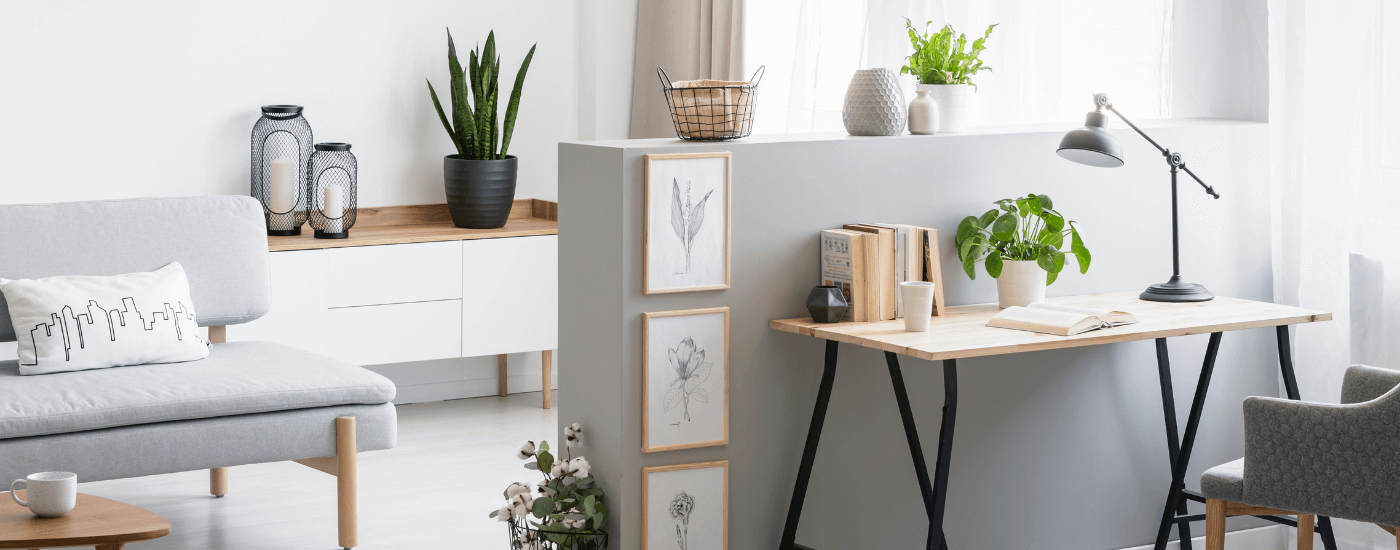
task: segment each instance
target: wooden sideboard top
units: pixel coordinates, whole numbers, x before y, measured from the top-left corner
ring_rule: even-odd
[[[315,239],[311,228],[305,225],[301,236],[268,236],[269,250],[273,252],[397,244],[545,235],[558,235],[557,203],[538,199],[519,199],[514,201],[508,221],[504,227],[493,229],[464,229],[453,226],[446,204],[358,208],[356,224],[351,228],[349,237],[344,239]]]

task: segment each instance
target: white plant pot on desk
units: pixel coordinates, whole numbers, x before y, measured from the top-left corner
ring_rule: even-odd
[[[959,132],[964,130],[966,126],[966,106],[970,86],[963,84],[919,84],[916,89],[929,91],[928,95],[936,104],[937,132]]]
[[[1003,262],[1002,272],[997,280],[998,290],[999,307],[1004,309],[1013,306],[1024,306],[1045,301],[1047,273],[1034,261],[1007,261]]]

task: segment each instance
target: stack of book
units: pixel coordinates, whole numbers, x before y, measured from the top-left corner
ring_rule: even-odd
[[[866,224],[849,224],[840,229],[824,230],[820,237],[820,266],[822,285],[840,286],[849,306],[843,320],[861,322],[889,320],[903,317],[903,306],[899,294],[899,283],[907,281],[927,281],[935,284],[934,315],[942,315],[945,309],[936,229],[900,224],[870,223]]]

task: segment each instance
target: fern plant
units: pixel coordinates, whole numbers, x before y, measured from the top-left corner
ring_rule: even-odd
[[[985,42],[997,24],[990,25],[982,38],[972,41],[970,50],[964,51],[968,44],[966,34],[957,34],[951,25],[945,25],[939,32],[930,34],[927,30],[932,21],[926,22],[925,33],[921,35],[906,16],[907,31],[914,49],[913,54],[907,57],[908,64],[901,68],[901,74],[914,74],[921,84],[966,84],[975,87],[970,78],[981,70],[992,71],[978,58],[985,49]]]
[[[484,46],[480,51],[474,48],[470,53],[467,73],[458,60],[449,28],[448,33],[448,56],[452,118],[447,116],[430,81],[428,85],[435,108],[445,129],[454,143],[459,155],[468,160],[498,160],[506,158],[516,120],[524,79],[535,50],[534,44],[518,70],[502,124],[498,124],[498,110],[500,59],[495,47],[494,30],[489,33]]]

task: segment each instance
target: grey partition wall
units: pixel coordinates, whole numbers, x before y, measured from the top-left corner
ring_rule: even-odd
[[[560,373],[560,421],[589,426],[584,450],[612,504],[614,545],[639,549],[641,469],[648,466],[728,459],[731,550],[777,548],[821,374],[822,342],[768,329],[769,320],[805,316],[803,300],[818,278],[818,231],[858,222],[910,223],[939,229],[946,299],[953,305],[996,301],[995,282],[979,267],[976,281],[964,276],[951,242],[958,220],[990,209],[992,201],[1034,193],[1051,195],[1058,210],[1077,222],[1094,259],[1087,276],[1068,267],[1048,290],[1050,296],[1142,289],[1171,274],[1170,187],[1160,154],[1116,125],[1128,162],[1123,168],[1097,169],[1066,162],[1054,152],[1068,124],[926,136],[855,138],[842,135],[760,136],[724,144],[650,140],[560,144],[560,350],[574,366]],[[945,527],[951,549],[1117,549],[1152,544],[1170,476],[1153,343],[1145,341],[959,361],[960,397]],[[818,548],[921,548],[927,525],[885,363],[878,352],[844,346],[797,543]],[[1185,154],[1193,169],[1223,194],[1218,202],[1196,191],[1181,193],[1182,272],[1219,295],[1269,301],[1272,293],[1266,125],[1255,123],[1198,119],[1144,124],[1159,142]],[[732,280],[728,290],[652,295],[642,294],[644,154],[732,151]],[[730,306],[730,443],[726,446],[642,454],[642,313],[716,306]],[[1248,395],[1279,395],[1273,330],[1225,333],[1186,486],[1195,488],[1201,470],[1243,454],[1241,400]],[[930,363],[907,358],[904,372],[927,454],[934,452],[943,394],[941,372]],[[1179,421],[1183,424],[1207,342],[1204,335],[1170,340]],[[1230,521],[1233,529],[1262,524],[1245,517]]]

